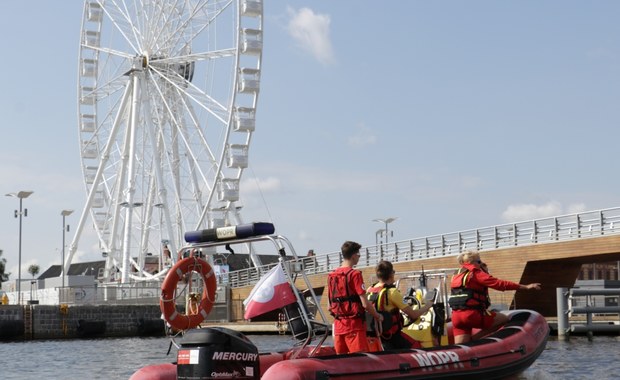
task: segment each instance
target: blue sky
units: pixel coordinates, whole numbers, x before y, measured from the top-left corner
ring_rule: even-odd
[[[375,244],[376,218],[395,217],[393,241],[549,216],[618,206],[617,145],[620,120],[620,1],[407,1],[375,2],[314,0],[265,2],[264,47],[257,124],[250,152],[250,168],[245,172],[241,189],[245,221],[274,221],[277,232],[291,239],[298,253],[336,251],[344,240],[355,240],[365,245]],[[76,209],[66,223],[76,225],[85,197],[79,157],[77,125],[77,63],[82,4],[78,1],[1,2],[0,7],[0,108],[3,142],[0,152],[0,190],[2,194],[28,189],[35,193],[23,203],[29,212],[23,223],[22,269],[35,262],[43,269],[60,262],[62,241],[62,209]],[[18,199],[3,196],[0,200],[0,245],[10,273],[17,274],[18,221],[12,216]],[[78,261],[98,260],[102,257],[88,228],[78,250]],[[67,245],[74,235],[67,233]]]

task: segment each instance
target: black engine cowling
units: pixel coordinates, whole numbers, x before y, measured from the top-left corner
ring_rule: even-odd
[[[219,327],[189,330],[181,340],[177,356],[177,380],[202,379],[260,379],[260,371],[258,349],[245,335],[236,331]]]

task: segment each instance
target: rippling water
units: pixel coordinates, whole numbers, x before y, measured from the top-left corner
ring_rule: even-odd
[[[19,379],[102,379],[113,380],[128,379],[136,370],[145,365],[171,362],[176,359],[176,349],[173,347],[170,355],[166,356],[170,342],[168,338],[124,338],[119,339],[31,341],[0,343],[0,379],[6,380]],[[519,378],[525,380],[576,379],[589,379],[604,380],[618,378],[620,366],[620,337],[597,337],[591,343],[584,337],[573,337],[567,343],[551,338],[542,356]],[[258,347],[260,351],[283,350],[290,346],[291,340],[290,336],[267,335],[248,336]]]
[[[548,342],[545,350],[539,358],[524,374],[521,378],[530,380],[539,379],[543,380],[550,379],[592,379],[601,380],[616,379],[620,377],[620,337],[596,336],[590,343],[586,337],[572,337],[568,342],[552,339]]]

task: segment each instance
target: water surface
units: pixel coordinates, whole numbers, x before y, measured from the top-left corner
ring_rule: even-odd
[[[170,345],[169,338],[123,338],[118,339],[26,341],[0,343],[0,379],[6,380],[53,379],[104,379],[108,380],[127,379],[142,366],[176,361],[176,348],[172,347],[171,354],[166,355]],[[618,378],[620,367],[620,337],[600,337],[596,336],[591,343],[584,337],[573,337],[566,343],[551,337],[545,350],[537,361],[519,378],[523,380],[578,379],[588,379],[605,380]],[[284,350],[291,346],[291,336],[268,335],[248,335],[261,351]]]

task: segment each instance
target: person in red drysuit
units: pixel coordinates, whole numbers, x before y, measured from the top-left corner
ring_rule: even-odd
[[[453,277],[451,283],[452,294],[449,301],[452,311],[452,318],[453,332],[455,344],[465,343],[478,338],[485,336],[494,331],[508,321],[508,317],[504,314],[489,310],[490,303],[487,290],[491,288],[499,291],[514,290],[541,290],[541,283],[532,283],[525,285],[496,278],[489,274],[485,264],[481,261],[480,254],[475,251],[467,251],[459,255],[458,260],[461,267]],[[472,337],[472,328],[482,329]]]
[[[341,248],[341,252],[343,259],[342,265],[328,275],[329,312],[334,318],[333,332],[334,348],[337,354],[370,351],[366,333],[365,313],[368,312],[381,323],[383,318],[366,297],[366,291],[363,280],[362,273],[353,267],[359,262],[361,244],[351,241],[346,241]]]

